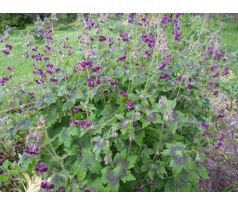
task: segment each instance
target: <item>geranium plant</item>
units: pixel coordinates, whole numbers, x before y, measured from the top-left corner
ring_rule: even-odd
[[[25,60],[32,63],[32,78],[22,86],[14,85],[14,68],[8,65],[8,75],[2,77],[0,94],[8,101],[8,108],[1,110],[0,137],[1,141],[0,154],[1,165],[0,186],[2,190],[24,191],[27,186],[24,176],[28,179],[39,177],[33,190],[50,191],[199,191],[199,180],[208,178],[208,174],[203,165],[205,157],[202,149],[207,147],[212,149],[215,145],[218,132],[215,126],[216,113],[211,109],[210,97],[218,94],[220,79],[229,74],[227,56],[216,47],[217,36],[209,32],[200,25],[200,30],[192,26],[191,17],[179,14],[157,15],[131,14],[119,14],[100,17],[96,15],[79,15],[77,22],[78,36],[56,36],[54,27],[57,17],[53,16],[43,21],[38,18],[36,24],[36,32],[23,35],[25,42]],[[8,58],[15,49],[5,38],[6,46],[2,50],[1,58]]]

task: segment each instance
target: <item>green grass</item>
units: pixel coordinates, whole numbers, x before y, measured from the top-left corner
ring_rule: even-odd
[[[233,69],[234,73],[238,74],[238,23],[233,21],[231,22],[227,22],[225,23],[221,34],[222,44],[224,48],[231,52],[234,57],[234,62],[232,66],[232,71]]]
[[[13,67],[14,71],[14,75],[13,78],[16,84],[22,82],[24,82],[30,79],[32,79],[33,75],[32,73],[33,69],[32,62],[27,59],[23,57],[25,51],[24,44],[24,39],[18,35],[19,31],[16,31],[18,32],[12,34],[9,41],[7,42],[13,45],[13,49],[10,54],[10,55],[5,57],[5,56],[2,57],[0,63],[0,76],[3,75],[8,75],[7,70],[6,68],[9,66]],[[75,43],[77,39],[77,32],[74,30],[68,30],[66,31],[56,31],[55,33],[55,37],[58,41],[62,38],[67,34],[71,40],[71,43]],[[38,45],[42,45],[43,43],[44,42],[40,41],[39,40]]]
[[[224,25],[222,29],[221,36],[222,42],[222,46],[228,50],[230,52],[237,52],[238,50],[238,23],[236,22],[231,21],[229,22],[224,22]]]
[[[233,59],[232,60],[234,61],[232,65],[232,70],[236,73],[238,74],[238,25],[237,21],[230,19],[225,19],[221,20],[215,19],[211,19],[210,26],[212,29],[213,30],[219,29],[217,28],[221,25],[222,25],[220,34],[221,42],[221,46],[223,50],[230,53]]]

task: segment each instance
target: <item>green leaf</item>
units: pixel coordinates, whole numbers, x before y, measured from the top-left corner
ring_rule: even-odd
[[[168,148],[161,153],[167,156],[170,155],[175,155],[179,154],[183,151],[185,150],[186,146],[185,144],[184,146],[184,144],[180,142],[175,142],[177,143],[167,143],[166,146]]]
[[[209,179],[209,177],[207,169],[204,167],[200,167],[199,170],[199,174],[201,178],[205,179]]]
[[[8,177],[4,175],[1,174],[0,177],[0,182],[2,183],[6,183],[8,181]]]
[[[168,123],[169,125],[169,129],[172,134],[175,134],[177,130],[178,124],[177,126],[177,122],[172,122]]]
[[[88,182],[86,186],[91,188],[95,191],[98,192],[104,192],[109,191],[109,189],[104,187],[102,180],[99,178],[94,179],[96,180],[90,180],[92,181]]]
[[[68,132],[70,136],[78,136],[80,133],[80,128],[79,128],[76,126],[71,126],[68,128]]]
[[[56,98],[55,94],[51,93],[53,92],[47,92],[49,93],[45,93],[43,97],[44,102],[48,105],[52,104],[56,102]]]
[[[182,181],[178,179],[172,179],[170,180],[166,183],[164,191],[169,192],[187,192],[192,191],[192,185],[190,183],[186,181]]]
[[[129,164],[128,165],[128,169],[130,169],[134,167],[137,159],[137,156],[131,156],[127,157],[127,159]]]
[[[88,148],[83,148],[80,160],[80,165],[82,168],[90,170],[93,173],[100,173],[100,171],[102,168],[100,162],[101,162],[101,158],[97,158],[96,154],[93,152]]]
[[[130,170],[127,170],[126,173],[126,175],[120,179],[125,183],[129,181],[133,181],[137,179],[132,175],[132,174]]]
[[[99,136],[92,138],[93,149],[93,153],[94,151],[97,157],[98,158],[101,152],[101,151],[104,147],[104,139],[102,137]]]
[[[60,133],[59,136],[59,141],[62,145],[63,143],[66,148],[70,148],[72,144],[72,140],[73,142],[71,135],[69,133],[68,129],[64,127]]]
[[[58,110],[57,112],[57,107],[55,106],[50,106],[49,109],[45,110],[46,114],[45,121],[47,125],[52,125],[56,122],[57,122],[60,116],[59,115]]]
[[[87,174],[87,169],[84,167],[80,166],[80,162],[78,161],[76,161],[73,167],[73,171],[74,175],[76,175],[78,180],[81,181],[83,181],[85,178]]]
[[[67,91],[67,88],[65,84],[61,85],[58,91],[58,96],[60,96],[60,97],[65,95]]]
[[[71,100],[69,100],[64,103],[62,107],[63,112],[64,111],[68,111],[71,110],[72,106],[74,106],[75,102],[75,100],[73,99]]]
[[[135,139],[136,144],[139,144],[137,145],[142,146],[142,142],[145,137],[145,133],[143,129],[140,133],[136,134]]]

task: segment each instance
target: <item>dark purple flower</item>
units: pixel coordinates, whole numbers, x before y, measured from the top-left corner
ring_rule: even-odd
[[[148,42],[150,39],[151,38],[147,35],[145,34],[141,36],[141,40],[145,42]]]
[[[4,50],[2,51],[4,55],[9,55],[11,53],[7,50]]]
[[[136,185],[136,190],[134,191],[139,192],[143,192],[143,186],[142,185],[138,185],[137,187]]]
[[[56,78],[50,78],[50,82],[55,83],[59,82],[58,81],[58,79]]]
[[[34,93],[28,93],[28,97],[31,99],[34,99]]]
[[[147,182],[147,185],[150,189],[154,187],[154,181],[151,180]]]
[[[219,68],[218,67],[214,65],[215,66],[211,66],[210,69],[210,70],[214,72],[215,71]]]
[[[80,110],[78,107],[74,106],[71,108],[71,109],[73,113],[77,113],[81,111]]]
[[[55,71],[55,73],[60,73],[61,72],[60,68],[56,68]]]
[[[172,62],[172,58],[171,55],[166,55],[168,56],[165,56],[163,60],[159,66],[159,69],[162,70],[164,69],[166,65],[171,63]]]
[[[222,72],[223,77],[224,76],[229,74],[229,69],[228,68],[224,68]]]
[[[178,18],[181,16],[181,13],[176,13],[175,17]]]
[[[32,51],[37,51],[38,49],[37,45],[36,47],[32,47]]]
[[[87,16],[84,16],[84,28],[87,29],[91,29],[96,27],[97,26],[93,20],[89,18],[91,17]]]
[[[42,56],[39,54],[33,54],[32,56],[32,60],[33,59],[37,61],[42,61]]]
[[[219,92],[218,90],[213,93],[214,96],[218,96]]]
[[[36,83],[39,84],[43,84],[44,82],[44,80],[42,79],[38,80],[36,80]]]
[[[121,17],[125,14],[121,13],[116,13],[115,15],[118,17]]]
[[[118,86],[118,82],[116,81],[111,81],[110,83],[113,88],[117,87]]]
[[[159,70],[163,70],[165,68],[166,64],[167,63],[163,62],[159,65]]]
[[[46,31],[48,32],[42,32],[41,35],[47,42],[49,42],[53,40],[53,37],[50,32]]]
[[[70,45],[67,49],[67,53],[69,57],[70,56],[73,54],[73,49]]]
[[[135,22],[136,14],[137,13],[130,13],[128,19],[128,23],[130,23],[130,24]]]
[[[38,69],[34,71],[33,72],[34,75],[38,75],[42,77],[46,77],[46,76],[43,70],[39,69]]]
[[[211,132],[206,130],[207,131],[204,131],[202,135],[205,137],[210,137],[211,136]]]
[[[106,41],[106,37],[104,36],[99,36],[99,41],[102,42]]]
[[[93,192],[95,191],[91,188],[87,188],[83,191],[86,192]]]
[[[146,42],[149,48],[153,48],[154,47],[156,42],[154,38],[151,36],[144,34],[146,35],[142,35],[141,38],[142,41]]]
[[[50,51],[52,47],[50,45],[46,44],[45,47],[45,52],[49,52]]]
[[[48,57],[44,57],[43,59],[46,63],[47,61],[48,63],[49,59]]]
[[[169,75],[168,73],[164,73],[160,75],[160,78],[162,79],[166,79],[170,76]]]
[[[80,122],[79,121],[72,118],[70,118],[70,124],[73,126],[80,125]]]
[[[9,81],[9,77],[4,77],[2,78],[5,82]]]
[[[226,116],[223,114],[218,114],[217,117],[218,120],[222,119]]]
[[[9,66],[8,65],[7,69],[9,73],[12,73],[13,72],[13,68]]]
[[[98,66],[94,67],[92,69],[93,72],[97,73],[102,69]]]
[[[35,169],[35,171],[39,172],[40,173],[47,172],[48,170],[48,166],[44,163],[38,163]]]
[[[57,192],[65,192],[65,188],[62,186],[60,187],[59,188]]]
[[[53,69],[47,69],[46,72],[51,75],[54,73]]]
[[[54,67],[53,64],[49,63],[45,66],[47,66],[47,68],[53,68]]]
[[[172,62],[172,56],[170,55],[168,55],[164,57],[164,62],[168,64]]]
[[[148,23],[149,23],[147,18],[146,17],[142,17],[144,18],[141,18],[141,25],[148,25]]]
[[[35,155],[39,154],[39,146],[36,144],[32,144],[30,145],[25,148],[25,152],[31,155]]]
[[[127,57],[126,55],[120,57],[119,56],[118,61],[125,61]]]
[[[151,51],[146,51],[145,50],[144,55],[146,58],[153,56],[152,55]]]
[[[125,105],[126,109],[130,110],[133,109],[134,109],[134,104],[130,102],[126,102]]]
[[[7,44],[5,46],[6,49],[11,50],[12,50],[13,47],[11,46],[13,45]]]
[[[163,24],[166,24],[170,22],[171,20],[169,16],[162,16],[161,21]]]
[[[172,34],[173,34],[176,41],[180,41],[181,37],[180,31],[179,20],[180,19],[176,18],[172,20],[173,24],[173,30]]]
[[[129,16],[129,18],[135,18],[136,17],[136,13],[130,13]]]
[[[87,83],[88,87],[93,88],[95,87],[95,84],[94,79],[95,78],[91,77],[87,79]]]
[[[180,41],[181,38],[180,31],[179,27],[175,27],[173,31],[174,37],[176,41]]]
[[[221,149],[224,143],[225,138],[225,134],[223,133],[222,133],[218,136],[217,141],[217,143],[215,147],[216,151],[217,150]]]
[[[93,65],[92,61],[88,59],[89,60],[85,60],[81,62],[79,63],[81,64],[79,64],[81,68],[86,69],[91,69]]]
[[[215,59],[220,60],[224,58],[224,53],[223,53],[217,49],[214,49],[212,54]]]
[[[87,121],[81,121],[80,124],[81,128],[87,129],[88,128],[91,126],[91,123]]]
[[[101,84],[102,81],[101,80],[100,76],[96,76],[96,81],[97,85]]]
[[[204,122],[203,121],[200,125],[201,128],[206,129],[210,126],[206,123]]]
[[[3,86],[10,80],[9,77],[2,77],[4,78],[0,79],[0,84]]]
[[[129,34],[125,33],[122,33],[121,31],[120,36],[123,41],[128,41],[129,39]]]
[[[125,91],[121,90],[120,91],[120,96],[125,97],[129,96],[128,95]]]
[[[155,43],[155,38],[154,40],[153,38],[149,40],[148,45],[149,48],[153,48],[154,47],[156,42]]]
[[[41,184],[41,188],[47,191],[51,190],[55,188],[55,185],[53,183],[45,181],[42,181]]]
[[[219,73],[215,73],[217,74],[213,75],[213,78],[217,78],[221,75]]]
[[[151,39],[149,35],[145,34],[142,34],[144,35],[140,35],[142,36],[140,37],[143,42],[148,43],[150,40]]]

